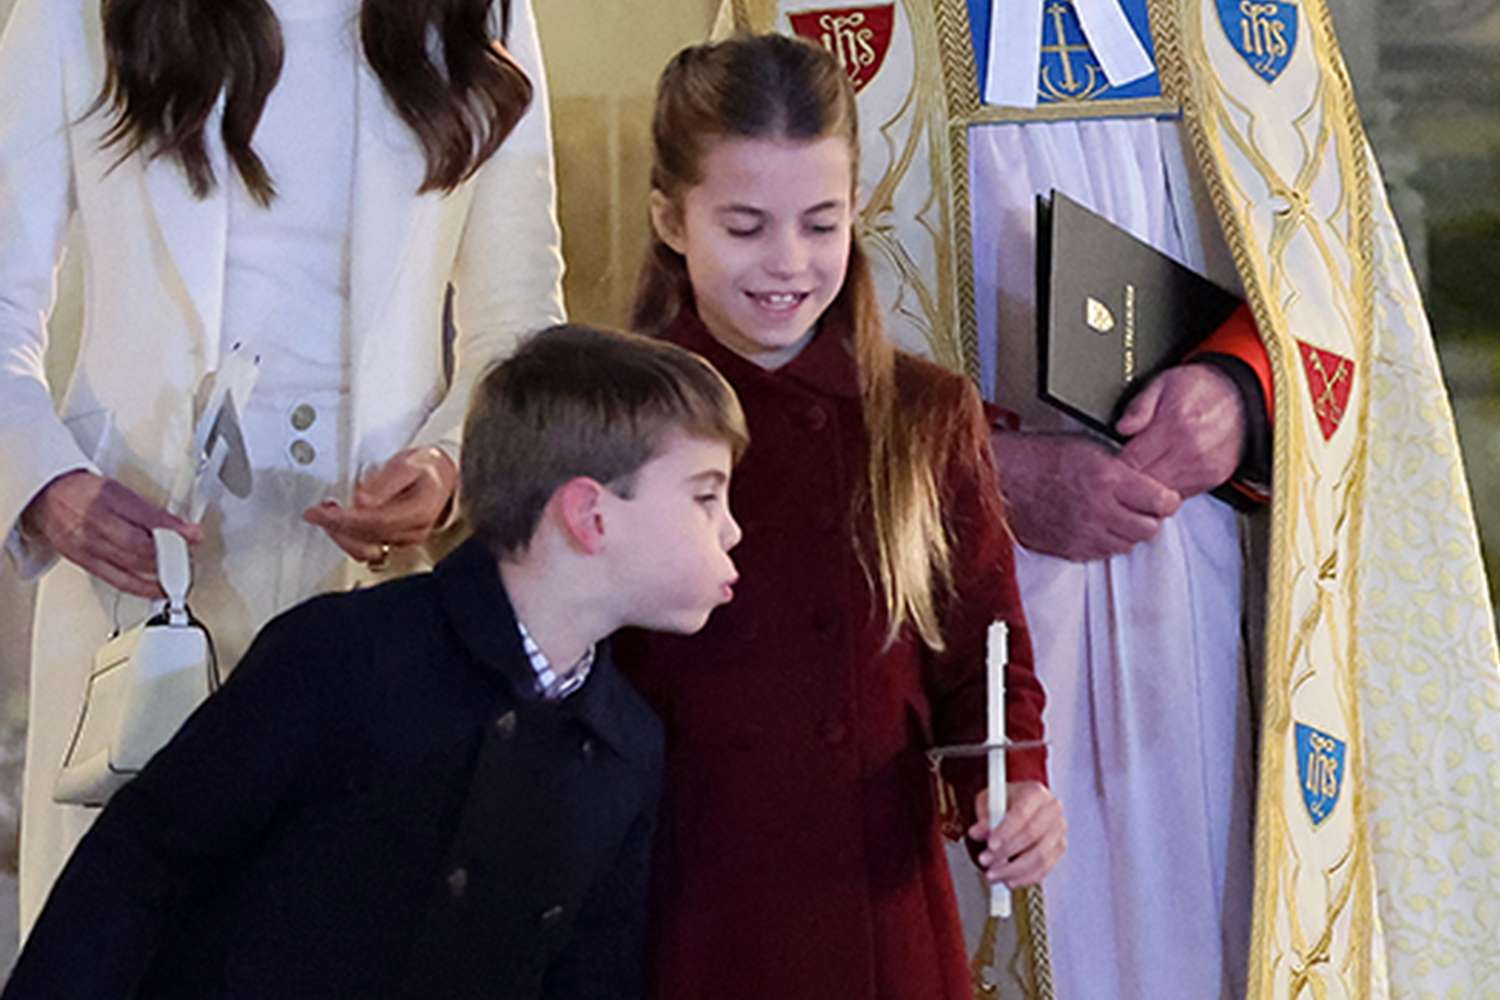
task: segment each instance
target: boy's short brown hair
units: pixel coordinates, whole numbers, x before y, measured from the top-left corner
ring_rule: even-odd
[[[708,362],[692,352],[658,339],[564,323],[530,336],[511,357],[492,367],[475,386],[463,432],[460,503],[470,528],[498,557],[525,551],[546,505],[558,487],[576,476],[589,477],[628,497],[635,473],[658,453],[664,435],[674,430],[728,444],[736,460],[749,442],[744,416],[732,388]]]

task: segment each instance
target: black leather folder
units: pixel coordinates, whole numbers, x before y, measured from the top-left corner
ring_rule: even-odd
[[[1040,395],[1042,399],[1116,440],[1122,440],[1112,427],[1134,394],[1153,375],[1175,363],[1226,321],[1241,302],[1236,296],[1056,190],[1050,198],[1038,196],[1037,262]]]

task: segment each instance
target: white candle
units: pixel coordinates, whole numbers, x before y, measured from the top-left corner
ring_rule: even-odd
[[[987,753],[988,773],[988,799],[992,830],[999,825],[1006,811],[1007,795],[1006,789],[1005,728],[1005,671],[1008,660],[1008,628],[1006,623],[998,621],[991,624],[987,638],[987,742],[992,748]],[[990,916],[1007,919],[1011,914],[1011,892],[1002,882],[990,886]]]

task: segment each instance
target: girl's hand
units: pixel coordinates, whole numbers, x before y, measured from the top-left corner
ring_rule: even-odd
[[[304,511],[303,519],[323,529],[342,550],[357,560],[381,566],[391,547],[424,543],[443,517],[457,485],[458,471],[452,459],[439,447],[404,449],[356,484],[352,506],[345,507],[330,499]]]
[[[1003,883],[1011,889],[1039,883],[1065,853],[1067,826],[1061,804],[1047,787],[1036,781],[1007,783],[1007,807],[1003,820],[997,829],[991,831],[987,790],[980,792],[975,803],[979,821],[967,832],[971,839],[986,843],[986,849],[978,856],[989,884]]]
[[[192,545],[202,541],[202,528],[171,515],[117,481],[81,469],[58,476],[35,497],[21,514],[22,530],[44,537],[59,554],[108,584],[124,592],[150,599],[165,597],[158,584],[155,549],[150,531],[160,526],[175,530]]]

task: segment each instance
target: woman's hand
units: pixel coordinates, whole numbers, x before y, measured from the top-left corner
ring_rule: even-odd
[[[425,543],[444,516],[457,485],[458,471],[452,459],[439,447],[404,449],[356,484],[352,506],[345,507],[330,499],[304,511],[303,519],[321,528],[352,558],[380,566],[392,547]]]
[[[970,838],[987,844],[978,859],[990,884],[1003,883],[1010,888],[1036,884],[1053,868],[1066,850],[1067,825],[1060,802],[1044,785],[1035,781],[1007,783],[1007,808],[1000,826],[991,832],[987,790],[979,792],[976,803],[977,821],[968,832]]]
[[[165,596],[158,584],[155,548],[150,532],[159,526],[175,530],[193,545],[203,540],[201,528],[171,515],[117,481],[82,469],[55,478],[30,503],[21,515],[22,530],[44,537],[59,554],[120,591],[151,599]]]

